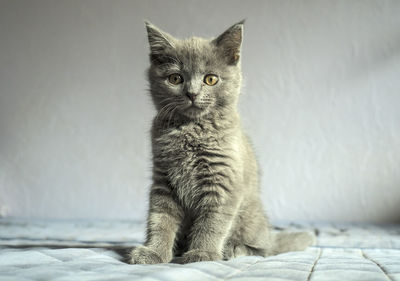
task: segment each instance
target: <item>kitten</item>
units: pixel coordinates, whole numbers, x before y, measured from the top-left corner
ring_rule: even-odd
[[[313,237],[306,233],[291,233],[276,235],[271,234],[269,223],[261,205],[258,169],[252,148],[241,127],[237,106],[241,85],[240,53],[243,31],[243,21],[235,24],[218,37],[210,40],[195,37],[184,40],[177,39],[146,22],[150,51],[151,66],[148,72],[151,96],[158,112],[152,124],[153,180],[150,192],[150,202],[147,225],[147,237],[144,245],[133,249],[131,253],[131,264],[149,264],[169,262],[175,256],[182,255],[182,263],[228,259],[243,255],[255,255],[266,256],[288,251],[304,249],[313,242]]]

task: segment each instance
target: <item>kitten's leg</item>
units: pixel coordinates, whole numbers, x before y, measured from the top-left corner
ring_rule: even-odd
[[[183,263],[197,262],[202,261],[221,260],[223,256],[223,246],[231,227],[236,212],[236,208],[225,208],[221,206],[217,208],[204,208],[198,212],[198,216],[195,220],[190,233],[190,238],[189,251],[183,255]]]
[[[240,227],[234,231],[232,237],[235,237],[231,243],[227,243],[225,251],[227,254],[227,258],[232,257],[237,257],[243,255],[251,255],[268,256],[290,251],[300,251],[315,243],[315,237],[309,233],[305,232],[288,232],[272,233],[269,225],[268,220],[263,211],[261,202],[257,199],[252,201],[241,210],[238,224]]]
[[[223,252],[223,256],[224,260],[228,260],[234,258],[242,256],[266,256],[266,252],[265,247],[259,248],[255,248],[251,246],[244,244],[244,242],[240,240],[233,239],[229,239],[225,245],[224,248]],[[263,236],[263,233],[258,234]]]
[[[131,264],[151,264],[169,262],[173,256],[173,249],[175,238],[183,217],[181,208],[175,201],[172,196],[171,191],[167,186],[156,184],[152,186],[150,194],[150,206],[147,223],[147,236],[146,241],[143,246],[139,246],[131,251]]]
[[[232,236],[229,238],[224,247],[224,259],[227,260],[241,256],[267,256],[271,254],[270,247],[271,249],[271,234],[267,224],[265,224],[265,220],[262,220],[262,215],[255,221],[259,221],[257,227],[250,227],[245,223],[241,220],[239,227],[232,231]]]
[[[274,253],[272,249],[273,247],[273,237],[270,230],[268,220],[263,211],[261,203],[258,198],[249,201],[241,207],[240,214],[236,220],[236,226],[232,231],[231,236],[224,247],[224,258],[228,259],[241,256],[255,255],[258,256],[268,256]]]

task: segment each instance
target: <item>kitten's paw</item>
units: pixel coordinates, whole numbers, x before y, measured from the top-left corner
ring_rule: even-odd
[[[131,251],[130,258],[131,256],[130,263],[133,264],[155,264],[159,263],[168,262],[163,260],[159,254],[151,249],[145,246],[138,246]]]
[[[220,260],[222,259],[222,255],[218,253],[214,252],[204,251],[198,249],[194,249],[187,252],[183,255],[182,259],[182,263],[190,263],[204,261],[213,261]]]
[[[233,253],[234,251],[234,255],[235,259],[237,257],[244,256],[248,256],[253,254],[251,250],[246,246],[242,244],[243,245],[236,245],[234,248]]]
[[[309,246],[316,244],[316,238],[313,233],[305,232],[288,232],[284,231],[276,234],[275,237],[275,247],[274,245],[275,254],[293,251],[300,251],[305,250]]]

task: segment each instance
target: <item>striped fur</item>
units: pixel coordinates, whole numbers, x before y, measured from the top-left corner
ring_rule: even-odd
[[[149,39],[151,66],[148,73],[149,77],[151,94],[158,113],[154,119],[152,128],[153,180],[150,196],[146,243],[132,250],[131,263],[146,264],[168,262],[175,256],[182,255],[183,263],[208,260],[227,259],[241,255],[259,255],[266,256],[280,252],[276,245],[287,250],[300,250],[309,245],[312,239],[293,239],[296,235],[287,235],[289,241],[284,241],[283,236],[278,239],[271,235],[269,225],[261,204],[257,164],[250,144],[241,127],[237,107],[241,81],[241,74],[239,56],[243,30],[243,22],[234,25],[216,39],[208,40],[197,38],[179,40],[146,22]],[[209,73],[219,76],[219,82],[213,86],[206,85],[202,78]],[[168,81],[168,76],[173,73],[179,73],[185,82],[175,86]],[[188,91],[198,95],[192,107],[192,101],[185,95]],[[292,244],[290,240],[302,242]]]

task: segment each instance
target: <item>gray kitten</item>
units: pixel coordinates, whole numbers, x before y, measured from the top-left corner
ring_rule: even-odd
[[[151,66],[148,72],[151,95],[158,113],[154,119],[152,127],[153,179],[150,194],[150,202],[147,225],[147,237],[144,245],[133,249],[131,253],[131,264],[150,264],[168,262],[175,256],[182,255],[182,263],[228,259],[243,255],[255,255],[266,256],[288,251],[302,250],[313,243],[313,236],[306,233],[284,233],[273,235],[261,204],[258,169],[255,157],[251,146],[241,127],[237,106],[241,85],[240,53],[243,31],[243,21],[235,24],[218,37],[210,40],[195,37],[183,40],[177,39],[146,22],[150,49]]]

